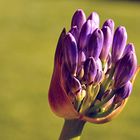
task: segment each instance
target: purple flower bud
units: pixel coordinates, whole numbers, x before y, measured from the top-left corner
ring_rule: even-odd
[[[79,32],[77,26],[73,26],[69,32],[73,35],[76,41],[77,42],[78,42],[79,34]]]
[[[103,74],[102,69],[102,64],[100,59],[98,58],[96,61],[97,72],[95,78],[94,82],[97,84],[97,83],[101,82]]]
[[[72,18],[71,27],[72,29],[73,26],[77,26],[78,30],[80,31],[83,25],[86,21],[86,16],[83,10],[82,9],[78,9],[74,14]]]
[[[100,58],[103,62],[104,61],[106,60],[110,50],[112,43],[112,36],[110,28],[107,26],[103,26],[102,31],[104,36],[104,40],[102,50],[100,56]]]
[[[110,29],[113,36],[114,33],[114,28],[115,24],[113,20],[111,19],[109,19],[104,22],[103,27],[106,26],[108,26]]]
[[[94,22],[94,23],[98,29],[99,27],[99,25],[100,21],[99,16],[96,12],[92,12],[88,18],[88,20],[92,20],[90,21]]]
[[[132,89],[132,84],[129,80],[124,86],[115,90],[114,104],[115,103],[117,103],[125,99],[129,96],[130,96]]]
[[[79,119],[83,121],[87,121],[95,123],[104,123],[109,121],[123,109],[127,100],[123,100],[129,96],[132,90],[132,84],[137,74],[140,69],[140,67],[137,67],[137,61],[133,44],[128,44],[126,47],[127,35],[125,28],[121,26],[117,28],[114,35],[114,20],[108,19],[103,25],[102,30],[99,29],[99,15],[95,12],[91,13],[87,20],[85,15],[83,11],[79,9],[73,15],[71,24],[71,28],[67,34],[66,33],[65,28],[62,32],[59,39],[55,54],[54,67],[50,85],[48,97],[51,108],[53,112],[57,115],[66,119]],[[113,103],[117,103],[117,106]],[[118,104],[121,100],[122,102]]]
[[[96,75],[97,70],[96,63],[93,57],[90,57],[85,61],[84,66],[84,79],[85,79],[87,84],[89,85],[89,84],[93,83],[94,79]]]
[[[78,58],[78,52],[77,45],[75,39],[71,33],[68,33],[65,38],[64,41],[64,60],[71,74],[75,75],[77,70]]]
[[[82,80],[84,75],[84,66],[82,65],[78,67],[76,77],[80,80]]]
[[[137,67],[137,60],[136,56],[134,52],[131,51],[129,52],[122,57],[123,58],[119,60],[116,64],[114,75],[114,87],[117,88],[121,87],[122,86],[126,83],[133,77]]]
[[[103,46],[103,40],[104,40],[102,31],[100,29],[96,29],[92,34],[89,40],[89,41],[87,49],[87,56],[92,57],[96,58],[95,59],[96,61],[99,57]]]
[[[122,55],[126,44],[127,38],[127,33],[125,27],[121,26],[117,28],[114,35],[112,49],[112,60],[115,64],[117,61],[118,60],[122,57]]]
[[[123,55],[124,55],[131,51],[135,53],[135,48],[133,44],[134,43],[131,43],[127,44],[124,50]]]
[[[75,77],[71,76],[71,78],[70,76],[68,80],[70,92],[74,94],[75,94],[80,91],[81,91],[82,88],[80,83],[78,79]]]
[[[60,36],[58,42],[56,49],[54,63],[55,61],[55,65],[57,63],[61,65],[62,63],[63,49],[63,42],[66,35],[66,32],[65,27],[62,31]]]
[[[92,29],[91,22],[90,20],[87,20],[83,26],[80,33],[78,44],[79,49],[81,49],[81,50],[85,49],[88,43],[89,38],[91,34]]]

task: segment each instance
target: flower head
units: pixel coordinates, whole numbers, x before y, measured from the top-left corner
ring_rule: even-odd
[[[65,28],[61,33],[56,50],[54,64],[54,68],[49,90],[49,102],[52,109],[56,115],[69,119],[73,119],[78,118],[85,121],[89,121],[95,123],[104,123],[111,120],[112,118],[122,110],[132,90],[132,84],[137,73],[140,68],[137,67],[137,60],[133,43],[127,43],[127,35],[125,27],[121,26],[117,27],[114,34],[114,21],[111,19],[106,20],[103,25],[101,30],[99,27],[99,15],[95,12],[91,13],[87,20],[84,11],[80,9],[73,14],[71,25],[71,29],[66,33]]]

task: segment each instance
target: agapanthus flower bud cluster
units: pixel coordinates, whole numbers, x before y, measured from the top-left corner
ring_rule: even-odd
[[[97,123],[103,123],[108,121],[112,119],[115,115],[119,113],[124,106],[127,99],[130,95],[132,91],[132,83],[136,73],[137,69],[137,60],[134,46],[131,42],[127,44],[127,34],[126,30],[124,26],[115,27],[114,21],[111,18],[105,21],[101,28],[99,26],[99,15],[95,12],[91,13],[87,19],[83,10],[79,9],[73,15],[71,24],[71,28],[67,33],[64,28],[60,36],[56,50],[54,64],[54,69],[50,86],[49,93],[49,102],[52,109],[57,115],[63,117],[67,119],[73,119],[78,118],[83,120],[92,122]]]

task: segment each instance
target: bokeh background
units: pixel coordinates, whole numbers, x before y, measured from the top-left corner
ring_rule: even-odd
[[[63,124],[63,119],[57,117],[51,112],[47,98],[49,85],[53,67],[53,61],[56,44],[60,33],[63,27],[69,28],[72,15],[76,9],[81,8],[85,11],[86,15],[89,15],[91,11],[96,11],[99,13],[101,20],[101,24],[108,18],[114,19],[116,26],[123,25],[127,28],[128,36],[128,42],[134,42],[138,59],[140,64],[140,3],[132,1],[108,1],[78,0],[0,0],[0,140],[57,140]],[[81,140],[91,140],[95,139],[102,140],[140,140],[140,74],[136,80],[131,97],[125,108],[118,118],[111,122],[103,125],[99,125],[87,123],[83,132]]]

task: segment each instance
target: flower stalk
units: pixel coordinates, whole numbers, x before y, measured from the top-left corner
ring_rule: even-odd
[[[81,120],[73,119],[75,120],[69,120],[65,119],[63,127],[60,135],[59,140],[80,140],[80,139],[82,132],[83,129],[86,122]]]

